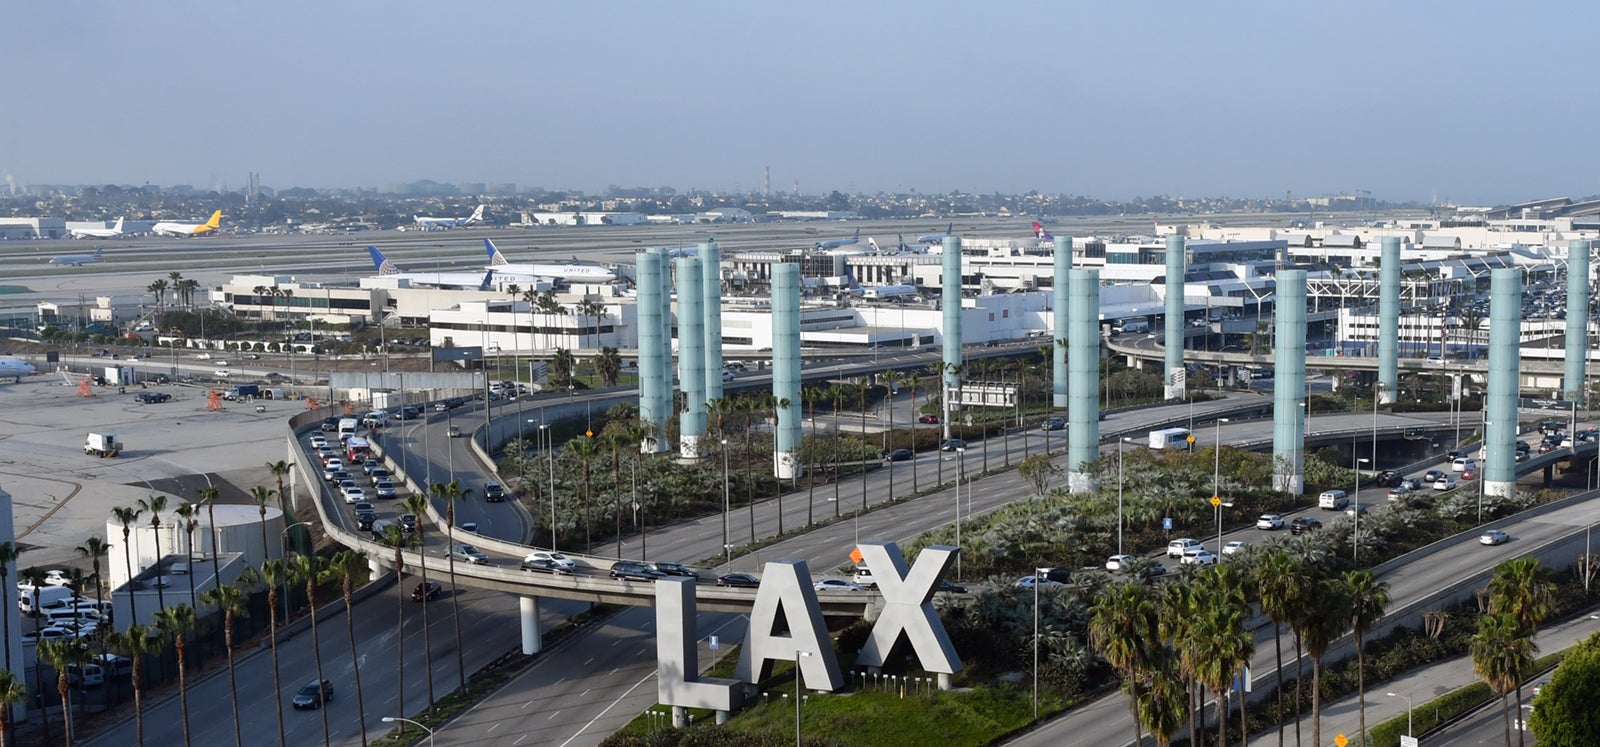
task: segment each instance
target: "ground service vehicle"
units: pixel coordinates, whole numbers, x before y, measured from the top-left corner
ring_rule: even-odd
[[[1191,445],[1190,439],[1192,434],[1187,428],[1169,428],[1149,432],[1149,449],[1189,449]]]
[[[224,399],[232,401],[239,401],[247,399],[253,399],[262,397],[260,385],[240,385],[234,386],[225,391],[222,395]]]
[[[86,438],[84,449],[85,455],[94,455],[102,458],[118,456],[124,445],[113,436],[115,435],[91,433]]]

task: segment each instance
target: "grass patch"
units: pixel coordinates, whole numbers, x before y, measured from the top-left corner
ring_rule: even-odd
[[[31,289],[25,286],[7,285],[0,285],[0,295],[11,294],[19,294],[31,292]]]

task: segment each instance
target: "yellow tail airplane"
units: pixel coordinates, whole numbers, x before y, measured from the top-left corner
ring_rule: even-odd
[[[217,209],[205,223],[199,224],[160,221],[154,225],[151,230],[154,235],[175,236],[198,236],[216,231],[219,227],[222,213]]]

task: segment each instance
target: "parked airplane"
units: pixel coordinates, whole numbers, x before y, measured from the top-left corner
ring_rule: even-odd
[[[847,238],[833,239],[816,242],[814,246],[817,249],[831,249],[849,245],[860,243],[860,228],[858,227],[852,237]]]
[[[1034,232],[1034,237],[1038,239],[1053,240],[1054,237],[1045,230],[1041,224],[1037,222],[1032,222],[1032,228]]]
[[[84,264],[99,261],[102,257],[103,253],[103,249],[98,249],[92,254],[70,255],[65,255],[54,257],[49,260],[49,265],[58,265],[78,267]]]
[[[20,359],[12,358],[0,359],[0,378],[13,378],[19,383],[23,377],[35,374],[36,369],[33,365]]]
[[[916,241],[920,244],[926,244],[941,243],[946,236],[953,236],[953,221],[947,227],[946,233],[940,233],[929,234],[918,237]]]
[[[440,218],[414,215],[414,220],[418,227],[424,229],[438,229],[464,226],[482,221],[485,205],[479,204],[470,216],[462,218]]]
[[[70,229],[71,238],[115,238],[123,235],[124,217],[119,217],[112,228],[88,228]]]
[[[219,228],[222,213],[217,209],[206,222],[199,224],[162,221],[157,223],[152,227],[151,232],[156,235],[175,236],[196,236],[214,232]]]
[[[577,264],[575,258],[573,264],[511,264],[489,239],[483,239],[489,256],[489,266],[499,272],[530,275],[540,279],[553,281],[558,280],[569,282],[609,282],[616,280],[616,274],[609,270],[600,266]]]
[[[481,278],[475,273],[426,273],[404,272],[397,265],[374,246],[369,245],[368,249],[380,277],[391,277],[405,279],[420,285],[465,289],[474,288],[481,290],[492,290],[495,276],[499,274],[501,282],[534,282],[538,278],[511,273],[499,272],[495,269],[491,269]]]

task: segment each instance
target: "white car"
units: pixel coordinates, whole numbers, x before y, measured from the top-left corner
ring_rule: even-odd
[[[67,571],[60,569],[53,569],[46,572],[45,579],[46,586],[68,586],[70,583],[70,578]]]
[[[365,501],[367,497],[363,489],[358,486],[342,487],[344,502],[348,504],[353,504]]]
[[[1134,560],[1135,556],[1126,554],[1111,555],[1105,563],[1105,569],[1108,571],[1118,571],[1125,570],[1130,562]]]
[[[1222,548],[1222,554],[1227,555],[1231,555],[1242,552],[1248,547],[1247,543],[1243,541],[1230,541]]]
[[[819,591],[853,591],[857,592],[862,591],[862,587],[851,581],[841,579],[829,578],[825,578],[814,582],[814,590]]]
[[[1211,565],[1217,563],[1217,556],[1208,550],[1201,548],[1192,548],[1184,551],[1180,563],[1186,565]]]
[[[1284,522],[1280,515],[1274,514],[1263,514],[1258,519],[1256,523],[1256,529],[1270,531],[1284,528]]]
[[[1041,578],[1034,576],[1026,576],[1018,579],[1015,583],[1016,588],[1032,590],[1035,586],[1044,587],[1058,587],[1065,584],[1046,578]]]
[[[316,449],[321,449],[329,446],[325,437],[319,434],[310,437],[308,442],[311,448]]]
[[[1446,491],[1455,489],[1459,486],[1459,482],[1457,478],[1453,476],[1446,476],[1439,479],[1433,483],[1433,489],[1437,491]]]
[[[1189,538],[1181,538],[1170,541],[1167,550],[1167,557],[1182,558],[1186,552],[1192,549],[1197,549],[1202,547],[1201,543],[1196,540]]]
[[[547,551],[537,550],[530,553],[524,558],[524,562],[529,562],[541,560],[548,561],[556,566],[569,571],[574,570],[576,566],[576,562],[556,551]]]

